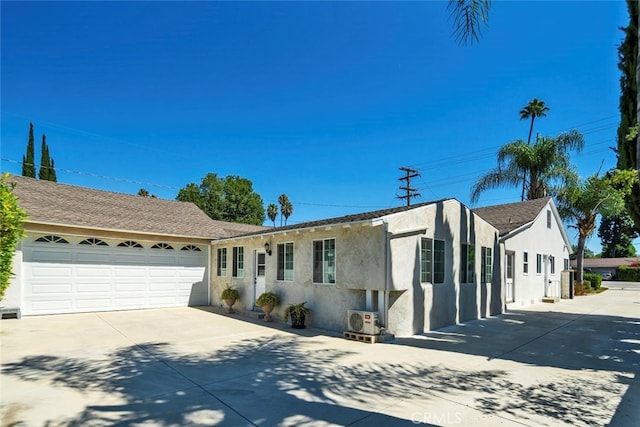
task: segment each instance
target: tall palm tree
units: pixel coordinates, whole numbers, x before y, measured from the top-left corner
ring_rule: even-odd
[[[279,196],[278,200],[280,205],[281,219],[281,226],[282,224],[282,219],[284,216],[284,225],[286,225],[287,220],[290,215],[291,215],[293,211],[293,207],[287,195],[283,194]]]
[[[520,110],[520,119],[522,120],[531,119],[530,129],[528,135],[527,144],[530,144],[533,129],[536,116],[537,117],[546,117],[547,110],[548,112],[550,107],[546,107],[544,101],[539,101],[536,97]],[[525,192],[525,183],[527,179],[526,172],[525,170],[523,178],[523,183],[521,195],[521,200],[524,200]]]
[[[498,152],[498,166],[481,177],[472,188],[471,201],[475,204],[483,192],[490,189],[524,185],[527,200],[534,199],[557,193],[559,188],[575,179],[576,173],[570,164],[568,152],[572,150],[581,151],[584,145],[583,135],[573,130],[555,137],[539,137],[533,145],[526,143],[522,140],[517,140],[503,146]],[[522,177],[528,175],[528,180]]]
[[[546,117],[546,113],[550,110],[549,107],[545,106],[545,102],[534,97],[526,106],[521,109],[520,114],[520,119],[523,120],[531,119],[530,129],[528,136],[527,143],[530,144],[531,140],[532,133],[536,117]]]
[[[278,208],[276,204],[272,203],[268,205],[267,210],[267,214],[268,218],[272,221],[274,228],[275,226],[275,221],[277,217],[278,213]]]

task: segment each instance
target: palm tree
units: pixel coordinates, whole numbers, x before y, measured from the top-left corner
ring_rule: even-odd
[[[491,2],[488,0],[449,0],[447,8],[450,12],[450,19],[453,20],[454,34],[459,44],[472,44],[474,40],[478,42],[482,25],[486,26],[488,21],[488,16]]]
[[[530,129],[528,135],[527,144],[530,144],[533,129],[536,116],[537,117],[546,117],[547,110],[548,112],[550,107],[546,107],[544,101],[539,101],[536,97],[520,110],[520,119],[522,120],[531,119]],[[523,178],[523,183],[521,195],[521,200],[524,200],[525,192],[525,183],[527,178],[525,170]]]
[[[530,129],[529,131],[527,143],[530,144],[531,140],[532,133],[536,117],[546,117],[546,113],[550,110],[549,107],[545,106],[545,102],[534,97],[520,112],[520,119],[523,120],[531,119]]]
[[[277,217],[278,213],[278,208],[276,204],[272,203],[268,205],[267,210],[267,214],[268,218],[273,222],[274,229],[275,227],[275,221]]]
[[[282,219],[284,216],[284,225],[286,225],[287,220],[290,215],[291,215],[293,211],[293,207],[287,195],[283,194],[279,196],[278,200],[280,205],[281,217],[281,226],[282,224]]]
[[[498,153],[498,166],[481,177],[472,188],[471,199],[473,203],[477,202],[482,192],[496,188],[523,185],[526,191],[526,199],[530,200],[557,193],[558,188],[575,179],[576,173],[570,164],[568,151],[573,150],[580,151],[584,145],[583,135],[573,130],[555,137],[539,137],[533,145],[526,143],[522,140],[517,140],[503,146]],[[528,180],[522,176],[529,176]]]

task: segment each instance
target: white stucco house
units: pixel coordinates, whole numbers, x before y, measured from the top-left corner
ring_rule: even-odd
[[[51,314],[196,305],[208,305],[210,300],[209,292],[211,252],[210,240],[264,228],[212,220],[194,204],[108,192],[17,176],[10,176],[9,181],[15,183],[14,194],[18,197],[19,205],[29,214],[25,225],[26,237],[21,240],[13,261],[14,276],[2,302],[3,306],[19,308],[22,315]]]
[[[306,301],[312,311],[307,322],[310,326],[337,331],[348,329],[348,310],[373,311],[387,331],[402,337],[502,312],[507,304],[518,306],[534,303],[556,292],[560,271],[568,264],[570,244],[551,198],[471,210],[453,198],[273,228],[212,220],[194,204],[108,192],[11,175],[19,203],[29,216],[25,224],[27,235],[21,241],[14,259],[14,275],[2,305],[20,308],[22,315],[32,315],[185,306],[224,306],[219,296],[226,285],[236,286],[242,296],[235,306],[252,311],[256,298],[264,291],[275,291],[283,301],[273,314],[278,319],[288,304]]]
[[[500,237],[500,255],[503,267],[503,280],[505,288],[505,301],[509,307],[520,307],[540,302],[545,297],[560,298],[560,272],[569,268],[569,262],[571,251],[571,245],[562,222],[552,198],[547,197],[533,200],[474,209],[474,212],[498,228]]]
[[[212,304],[222,305],[220,294],[226,285],[235,286],[241,293],[241,306],[251,310],[257,297],[266,290],[276,292],[284,303],[274,312],[277,317],[288,304],[306,301],[312,310],[309,321],[312,326],[338,331],[347,330],[347,312],[352,309],[377,312],[380,320],[388,331],[400,336],[409,335],[444,326],[501,312],[504,305],[497,229],[453,198],[421,204],[298,224],[218,239],[213,242],[214,270],[212,276]]]

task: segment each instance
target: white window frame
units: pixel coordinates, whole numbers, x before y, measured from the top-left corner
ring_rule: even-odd
[[[336,238],[328,238],[324,239],[312,240],[312,283],[317,284],[324,284],[335,285],[336,281],[336,267],[337,263],[336,242]],[[333,242],[333,259],[326,259],[328,249],[326,246],[328,242]],[[316,254],[316,245],[321,243],[321,254],[322,259],[318,260]],[[317,265],[319,260],[320,264],[322,281],[318,281],[317,272]],[[331,261],[333,261],[333,266],[329,265]],[[332,267],[332,272],[327,270]]]
[[[232,277],[240,278],[244,278],[244,246],[233,246],[232,249],[232,258],[233,256],[232,265]]]
[[[443,240],[428,238],[421,238],[420,243],[420,268],[421,266],[420,277],[421,283],[428,283],[437,284],[444,283],[446,274],[446,250],[445,241]],[[441,246],[442,250],[441,251],[435,246]],[[437,268],[441,265],[441,271]],[[443,258],[440,259],[440,253]]]
[[[537,275],[541,275],[542,273],[542,263],[543,259],[542,254],[537,253],[536,256],[536,273]]]
[[[226,277],[227,275],[227,248],[218,248],[217,251],[217,276],[220,277]]]
[[[529,252],[525,251],[523,253],[523,273],[524,275],[528,275],[529,273],[529,266],[528,253]]]
[[[294,242],[288,242],[278,243],[276,248],[277,262],[277,273],[276,280],[287,282],[294,282],[294,250],[295,252]],[[291,268],[287,268],[289,264]]]
[[[492,267],[493,259],[493,252],[492,248],[481,246],[481,283],[492,283],[493,265]]]

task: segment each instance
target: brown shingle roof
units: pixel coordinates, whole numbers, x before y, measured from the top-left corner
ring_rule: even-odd
[[[535,220],[542,209],[549,203],[550,197],[518,202],[472,209],[475,213],[499,230],[500,236],[503,236]]]
[[[311,221],[290,225],[261,230],[238,235],[232,237],[257,235],[266,233],[277,232],[300,229],[350,223],[375,219],[383,217],[392,214],[406,211],[420,207],[438,203],[448,200],[454,199],[442,199],[440,200],[425,202],[409,206],[402,206],[367,212],[347,215],[338,217]]]
[[[32,222],[76,227],[135,232],[165,235],[216,239],[263,229],[263,227],[212,220],[193,203],[143,197],[92,189],[11,175],[9,181],[16,183],[15,193],[19,200],[19,204],[27,213],[29,217],[27,223]]]

